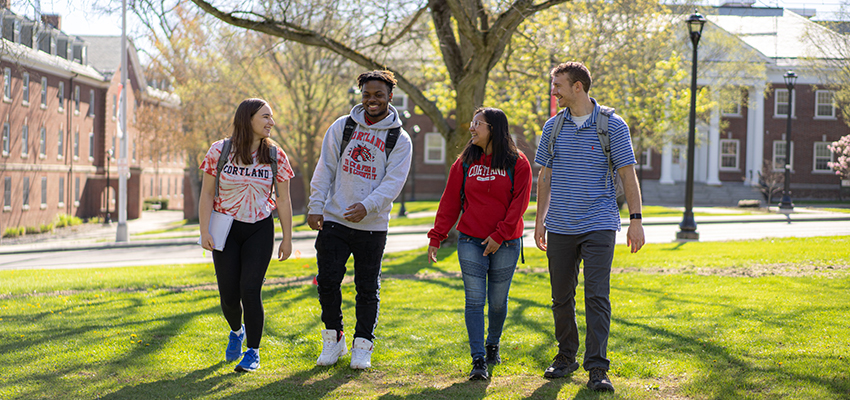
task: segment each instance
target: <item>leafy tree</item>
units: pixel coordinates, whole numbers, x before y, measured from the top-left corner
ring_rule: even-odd
[[[224,1],[190,0],[206,12],[229,24],[312,46],[325,48],[367,69],[388,68],[394,72],[399,82],[399,86],[422,112],[429,117],[447,142],[447,166],[469,138],[466,134],[474,110],[483,104],[490,73],[500,60],[517,27],[527,18],[568,0],[501,0],[484,2],[480,0],[412,0],[395,2],[392,7],[359,0],[286,0],[241,8]],[[403,65],[427,43],[427,32],[423,31],[423,17],[427,12],[431,17],[431,26],[439,46],[441,63],[445,65],[454,101],[444,108],[426,96],[421,86],[398,66]],[[334,30],[333,21],[356,21],[356,29],[344,31]],[[450,112],[454,112],[455,124],[451,123]]]
[[[833,100],[845,123],[850,125],[850,38],[847,34],[848,20],[850,20],[850,2],[843,0],[836,16],[837,21],[821,21],[817,24],[811,24],[804,36],[804,40],[810,51],[811,56],[806,58],[807,66],[818,75],[823,86],[834,91]]]

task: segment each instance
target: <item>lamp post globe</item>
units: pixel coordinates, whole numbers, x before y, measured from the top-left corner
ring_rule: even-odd
[[[680,230],[676,235],[677,240],[684,241],[688,241],[699,240],[699,235],[693,213],[694,158],[695,156],[695,134],[696,112],[697,69],[698,59],[698,45],[706,19],[695,10],[695,13],[690,16],[686,21],[688,27],[690,39],[693,45],[692,64],[691,95],[689,119],[687,158],[687,170],[685,200],[685,209],[682,222],[679,224]]]
[[[779,213],[788,215],[793,212],[794,206],[791,198],[790,183],[792,154],[791,139],[792,118],[794,101],[793,93],[795,84],[798,76],[795,72],[789,70],[783,76],[788,92],[788,105],[785,140],[784,185],[783,195],[779,207]]]

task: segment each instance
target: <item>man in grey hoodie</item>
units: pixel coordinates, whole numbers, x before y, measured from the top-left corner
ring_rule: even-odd
[[[403,129],[399,114],[391,104],[393,87],[397,83],[391,71],[370,71],[359,75],[357,82],[362,94],[362,103],[352,108],[349,116],[344,116],[335,121],[324,135],[322,151],[312,179],[307,221],[311,228],[319,231],[316,242],[318,273],[316,280],[325,328],[322,332],[323,348],[316,364],[321,366],[332,365],[347,352],[343,331],[342,298],[340,286],[346,271],[345,263],[353,253],[356,291],[356,322],[350,367],[356,369],[370,368],[375,326],[377,325],[382,256],[384,251],[392,202],[402,190],[410,167],[412,148],[410,137]],[[342,144],[346,123],[353,126],[349,141]],[[390,151],[387,138],[394,146]]]

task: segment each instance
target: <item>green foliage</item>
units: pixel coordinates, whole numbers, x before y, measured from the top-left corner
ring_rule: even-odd
[[[54,225],[56,228],[60,228],[68,226],[72,226],[81,224],[84,222],[78,217],[69,215],[67,214],[61,213],[56,215],[54,219]]]
[[[42,233],[47,233],[53,231],[54,228],[52,223],[47,223],[49,224],[41,224],[39,227],[39,232]]]
[[[25,227],[8,227],[4,230],[3,235],[3,237],[8,238],[14,238],[22,236],[26,233],[26,231]]]
[[[24,228],[26,234],[35,234],[39,233],[39,227],[37,226],[27,226]]]
[[[162,197],[155,197],[153,198],[147,198],[143,200],[143,210],[168,210],[169,199]]]

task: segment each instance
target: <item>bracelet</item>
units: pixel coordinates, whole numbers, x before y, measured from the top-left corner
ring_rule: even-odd
[[[641,220],[642,218],[642,214],[640,213],[636,213],[634,214],[630,214],[630,220],[635,220],[633,219]]]

